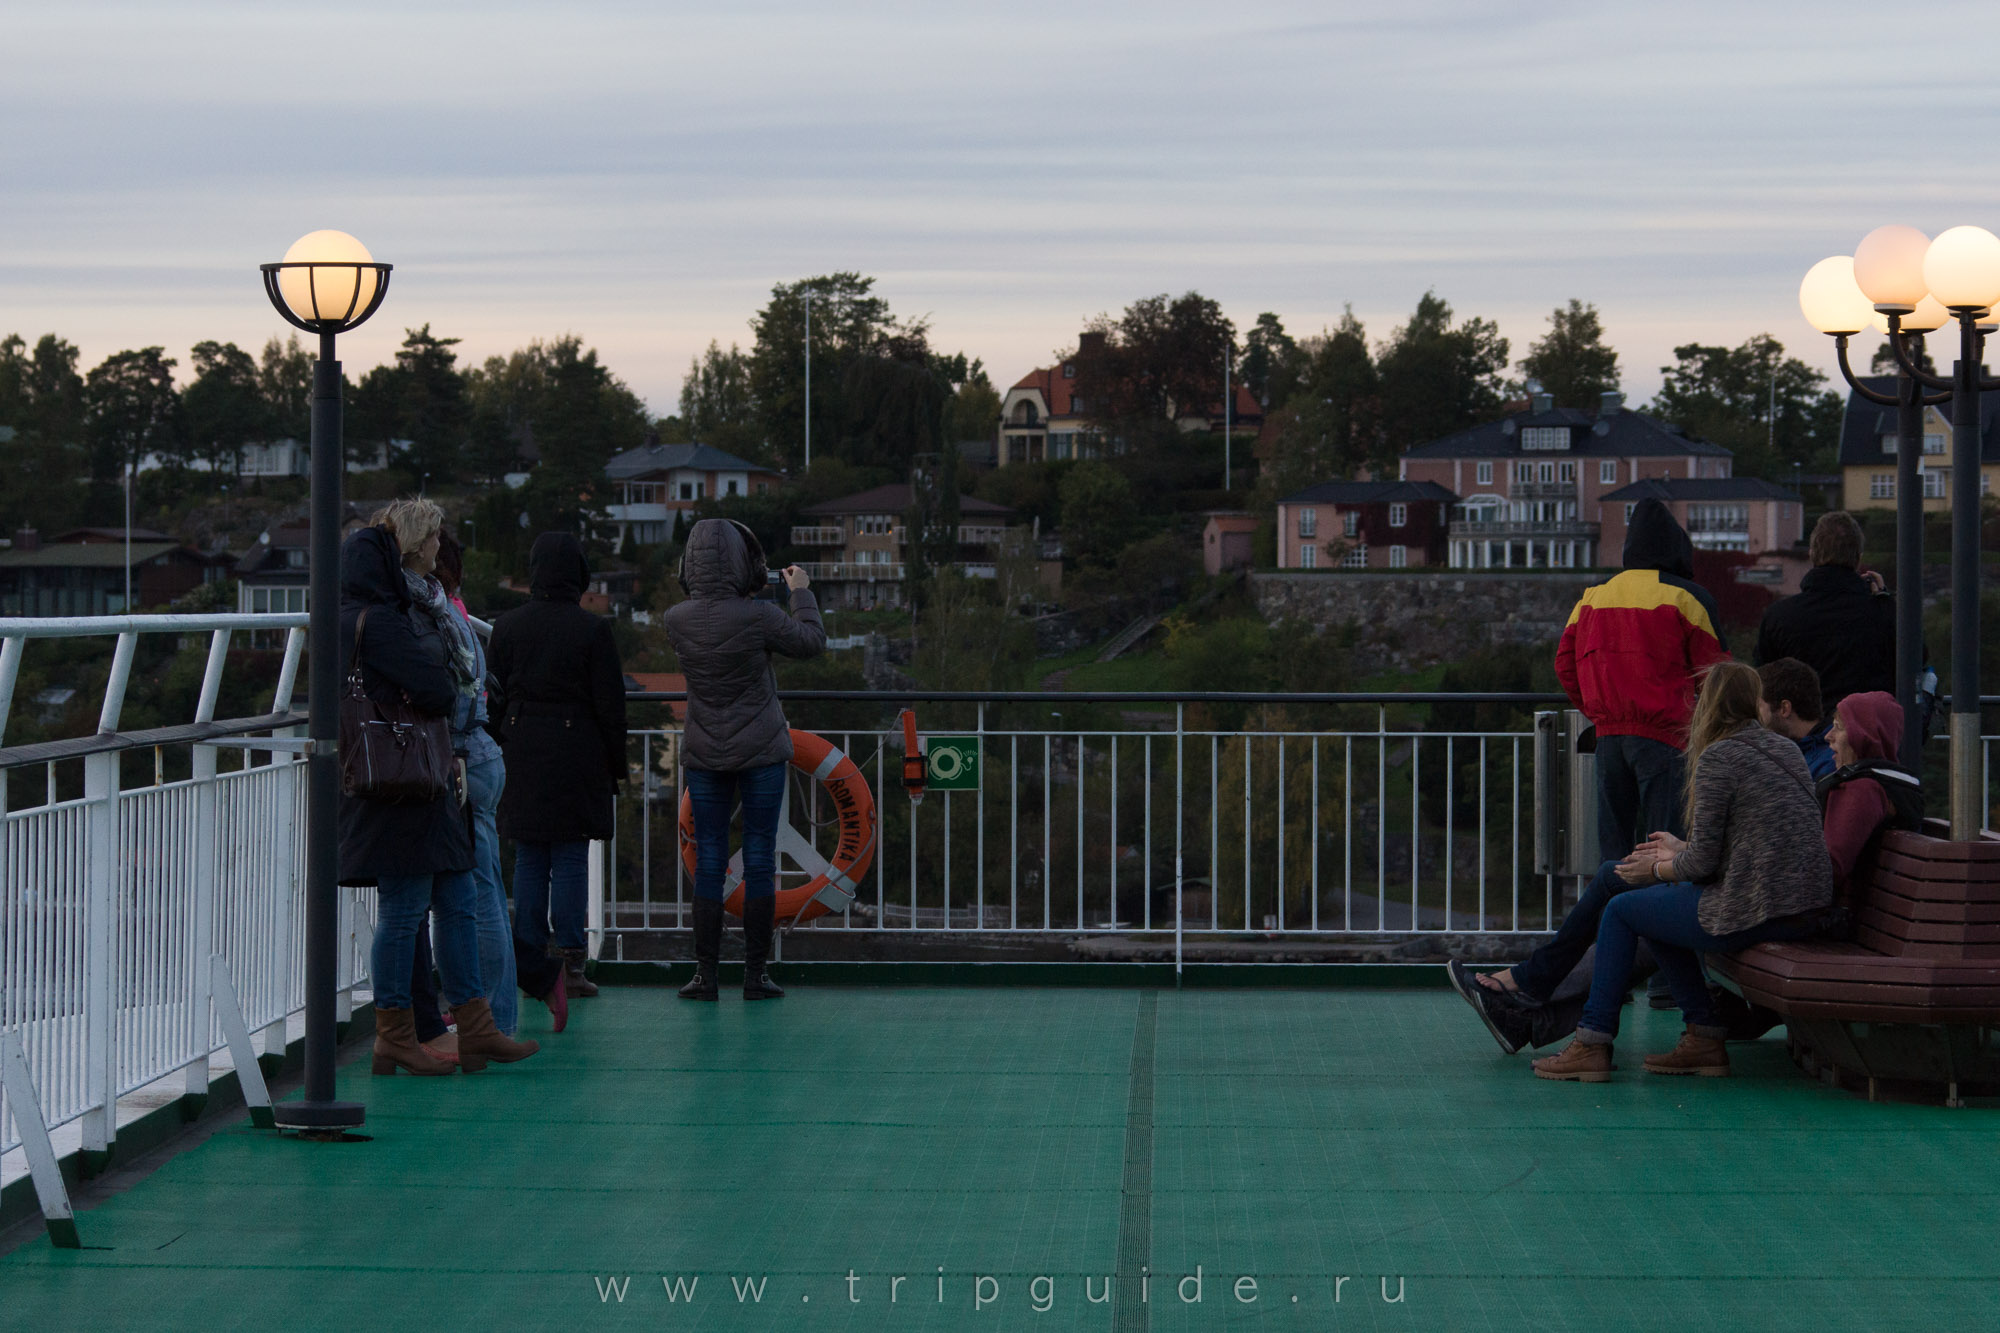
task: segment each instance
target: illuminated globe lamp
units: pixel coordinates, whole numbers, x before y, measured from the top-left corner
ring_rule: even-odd
[[[1896,223],[1873,230],[1857,245],[1851,266],[1855,285],[1877,315],[1902,374],[1893,397],[1858,381],[1847,364],[1845,324],[1853,322],[1852,296],[1819,264],[1801,287],[1801,305],[1813,325],[1837,338],[1841,371],[1859,397],[1898,408],[1897,694],[1907,713],[1902,760],[1909,765],[1921,760],[1912,704],[1921,651],[1918,635],[1921,594],[1916,572],[1921,566],[1921,500],[1918,487],[1923,405],[1951,402],[1950,482],[1952,591],[1949,836],[1957,842],[1979,838],[1986,806],[1978,691],[1980,652],[1981,395],[2000,388],[1983,374],[1985,335],[2000,326],[2000,237],[1981,227],[1956,225],[1932,240],[1915,228]],[[1954,323],[1959,336],[1958,357],[1949,378],[1920,367],[1904,339]]]
[[[312,1137],[336,1137],[365,1120],[362,1104],[335,1100],[339,778],[336,755],[340,676],[338,571],[344,461],[340,367],[334,347],[337,335],[361,325],[381,306],[393,266],[376,262],[359,239],[338,230],[319,230],[299,238],[279,262],[261,265],[266,295],[285,321],[320,338],[314,369],[310,440],[309,625],[307,862],[305,970],[304,1096],[273,1107],[277,1124]]]

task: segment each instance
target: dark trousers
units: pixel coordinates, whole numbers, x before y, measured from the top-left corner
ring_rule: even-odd
[[[1672,883],[1649,886],[1617,898],[1604,912],[1600,928],[1591,993],[1578,1027],[1606,1039],[1617,1035],[1619,1007],[1626,989],[1635,948],[1642,939],[1650,945],[1689,1026],[1722,1028],[1722,1020],[1708,987],[1701,954],[1734,952],[1759,942],[1802,939],[1813,931],[1812,925],[1793,918],[1774,919],[1719,938],[1705,931],[1698,920],[1700,890],[1691,883]]]
[[[417,927],[410,991],[416,1035],[419,1042],[431,1042],[449,1029],[441,1014],[440,994],[436,975],[431,941],[430,918],[427,912]]]
[[[1682,751],[1650,738],[1629,735],[1599,736],[1595,750],[1597,779],[1600,859],[1614,861],[1622,859],[1651,832],[1665,831],[1684,838],[1681,813],[1685,767]]]
[[[1542,1002],[1553,997],[1559,984],[1572,972],[1597,939],[1599,924],[1607,904],[1616,895],[1632,888],[1616,875],[1617,860],[1605,860],[1562,922],[1554,938],[1536,949],[1524,962],[1512,966],[1511,975],[1525,997]]]

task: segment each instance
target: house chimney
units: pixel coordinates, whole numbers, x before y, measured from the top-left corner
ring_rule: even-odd
[[[41,541],[38,531],[31,527],[24,527],[17,530],[13,539],[13,550],[32,552],[41,550]]]
[[[1532,413],[1538,415],[1552,411],[1554,406],[1553,395],[1545,391],[1537,391],[1532,395],[1531,408]]]
[[[1613,417],[1623,408],[1623,393],[1614,390],[1601,392],[1600,396],[1599,417]]]
[[[1106,336],[1102,331],[1085,331],[1079,335],[1079,357],[1104,353]]]

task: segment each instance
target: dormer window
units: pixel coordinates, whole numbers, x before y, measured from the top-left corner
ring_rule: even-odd
[[[1062,374],[1065,379],[1073,379],[1075,376],[1075,367],[1074,363],[1064,363],[1062,369]]]
[[[1525,451],[1546,451],[1567,450],[1570,446],[1570,433],[1568,427],[1528,427],[1521,430],[1521,448]]]

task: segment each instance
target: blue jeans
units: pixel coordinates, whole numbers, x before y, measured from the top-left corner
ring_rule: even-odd
[[[1600,860],[1619,860],[1628,855],[1636,844],[1654,831],[1665,831],[1683,837],[1682,808],[1685,761],[1681,750],[1639,735],[1599,736],[1595,751],[1598,792]]]
[[[1601,917],[1613,898],[1634,888],[1616,875],[1617,860],[1603,862],[1576,904],[1564,918],[1554,939],[1537,948],[1524,962],[1512,966],[1511,976],[1526,997],[1539,1001],[1549,1000],[1559,985],[1598,939]]]
[[[417,934],[427,908],[433,914],[436,959],[446,1003],[454,1007],[482,996],[475,914],[475,892],[471,872],[382,877],[377,881],[378,916],[371,954],[375,1005],[383,1009],[411,1009],[410,981],[415,959]]]
[[[1722,937],[1709,934],[1698,921],[1699,888],[1685,882],[1653,885],[1615,896],[1605,908],[1598,935],[1591,992],[1578,1028],[1608,1038],[1617,1034],[1621,1002],[1629,986],[1634,952],[1641,936],[1647,941],[1689,1026],[1720,1027],[1700,955],[1711,952],[1733,952],[1760,942],[1801,939],[1812,933],[1813,925],[1790,918],[1774,919]]]
[[[516,844],[514,936],[533,952],[546,951],[552,938],[558,949],[586,948],[588,861],[588,841],[550,843],[522,842]]]
[[[697,853],[694,896],[719,902],[724,899],[731,815],[739,794],[743,809],[743,863],[746,900],[776,895],[776,835],[788,765],[779,763],[739,772],[718,772],[688,768],[687,776],[696,833]]]
[[[496,815],[505,780],[505,762],[497,753],[468,765],[469,802],[471,811],[478,946],[480,974],[497,1029],[511,1037],[519,1025],[514,953],[500,862]]]

